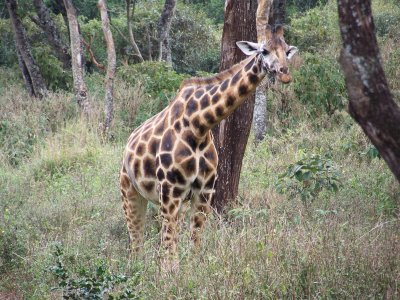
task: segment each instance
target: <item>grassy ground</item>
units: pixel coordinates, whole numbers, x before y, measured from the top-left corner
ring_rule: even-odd
[[[294,102],[290,103],[292,115],[290,123],[271,118],[270,131],[264,142],[256,147],[250,141],[245,157],[238,199],[230,204],[226,214],[211,217],[204,235],[202,248],[198,251],[192,249],[188,236],[188,230],[183,230],[180,245],[180,271],[173,276],[162,276],[159,267],[159,221],[154,217],[155,209],[148,217],[144,251],[135,259],[130,259],[128,253],[128,239],[118,191],[118,172],[123,146],[122,137],[113,142],[104,142],[97,133],[97,124],[88,125],[78,117],[64,118],[71,109],[67,104],[71,94],[52,94],[48,103],[31,103],[25,99],[19,86],[2,93],[3,114],[19,123],[24,130],[34,125],[31,134],[37,138],[26,155],[17,151],[18,165],[13,167],[12,152],[2,151],[0,170],[0,291],[16,292],[27,299],[53,299],[61,297],[61,290],[52,290],[59,282],[48,269],[57,265],[53,253],[57,244],[63,250],[62,260],[71,278],[90,278],[89,273],[105,262],[108,272],[127,276],[129,281],[115,286],[115,293],[129,287],[135,297],[146,299],[254,299],[287,298],[379,298],[395,299],[400,297],[400,232],[399,213],[400,193],[398,185],[382,160],[368,156],[369,143],[360,130],[345,113],[338,113],[330,118],[324,117],[312,121],[305,117],[305,108]],[[286,171],[288,165],[307,155],[328,153],[340,174],[341,185],[337,193],[323,190],[306,205],[295,195],[277,193],[278,175]],[[277,99],[270,103],[271,113],[280,106]],[[61,116],[50,117],[57,111]]]

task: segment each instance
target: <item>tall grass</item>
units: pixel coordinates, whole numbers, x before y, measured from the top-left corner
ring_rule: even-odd
[[[81,119],[70,93],[51,93],[45,101],[31,101],[20,85],[14,83],[16,76],[0,68],[0,100],[0,299],[6,292],[26,299],[60,299],[63,291],[51,289],[60,283],[48,269],[57,263],[52,254],[56,245],[62,245],[64,263],[73,278],[81,277],[82,270],[91,270],[104,262],[111,273],[128,275],[127,285],[139,299],[292,299],[313,298],[333,299],[400,298],[400,192],[398,184],[382,160],[371,154],[372,146],[361,130],[345,112],[334,111],[330,117],[323,114],[310,118],[310,103],[298,102],[293,86],[275,87],[270,91],[268,100],[269,120],[268,133],[264,141],[256,147],[250,139],[244,159],[238,198],[231,202],[223,215],[212,214],[207,224],[200,249],[194,249],[190,242],[187,221],[183,229],[179,242],[180,270],[175,274],[167,275],[160,272],[160,226],[155,209],[151,207],[147,216],[144,250],[135,258],[129,257],[128,236],[119,196],[118,175],[124,142],[138,119],[156,110],[158,101],[151,102],[142,84],[131,86],[121,80],[116,80],[115,117],[111,140],[104,140],[98,130],[102,115],[101,77],[92,76],[88,82],[94,108],[94,119],[89,123]],[[337,193],[323,190],[305,206],[299,195],[279,194],[276,187],[279,174],[306,155],[329,155],[339,171],[341,185]],[[398,89],[398,65],[394,39],[389,34],[380,38],[382,52],[389,81],[395,94]],[[295,67],[300,69],[303,62],[300,58]],[[384,5],[382,15],[388,12]]]

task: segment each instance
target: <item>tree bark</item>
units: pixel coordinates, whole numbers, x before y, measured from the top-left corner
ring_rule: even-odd
[[[159,46],[158,60],[161,61],[163,57],[163,48],[164,42],[169,36],[172,20],[175,11],[176,5],[176,0],[165,0],[165,2],[163,10],[160,18],[157,25],[158,40]],[[172,59],[168,63],[172,64]]]
[[[136,42],[134,38],[132,26],[131,21],[131,0],[126,0],[126,4],[127,22],[128,32],[129,36],[129,40],[135,54],[138,58],[140,62],[143,62],[144,60],[138,47]],[[136,0],[134,0],[133,5],[132,11],[134,11],[135,4]]]
[[[344,74],[349,97],[349,110],[350,114],[362,128],[365,133],[378,150],[399,182],[400,182],[400,107],[393,101],[382,66],[380,54],[375,33],[375,28],[371,10],[371,0],[338,0],[339,22],[343,45],[340,61]]]
[[[17,55],[19,60],[19,65],[24,79],[25,85],[30,96],[41,98],[47,93],[47,89],[39,69],[31,53],[31,48],[25,34],[25,30],[17,14],[17,0],[5,0],[6,5],[8,10],[11,21],[12,26],[14,33],[15,42],[17,51]]]
[[[32,20],[45,32],[47,39],[52,47],[56,56],[63,64],[64,69],[68,69],[71,68],[71,57],[68,51],[68,47],[66,43],[62,39],[58,29],[53,21],[50,16],[50,12],[43,2],[43,0],[33,0],[33,3],[37,12],[38,17],[32,17]]]
[[[110,129],[113,118],[113,88],[114,78],[116,66],[116,56],[113,38],[112,33],[110,29],[110,25],[105,0],[99,0],[97,5],[100,12],[102,23],[102,27],[107,47],[107,71],[105,79],[105,119],[103,127],[103,133],[107,133]]]
[[[264,139],[266,133],[267,127],[267,110],[266,103],[267,99],[266,95],[268,91],[265,85],[261,85],[257,87],[255,95],[255,102],[253,118],[253,125],[255,137],[255,142],[256,144],[260,142]],[[273,5],[273,0],[259,0],[257,10],[256,16],[257,36],[257,40],[259,43],[267,41],[267,37],[266,30],[269,19],[271,8]],[[269,80],[266,77],[265,80]]]
[[[243,156],[250,132],[254,105],[254,96],[251,96],[230,116],[213,129],[214,141],[219,155],[218,176],[213,204],[217,211],[222,212],[223,208],[230,200],[235,199],[237,195]],[[256,28],[255,17],[257,6],[257,0],[226,0],[225,7],[223,32],[221,50],[221,60],[220,71],[225,70],[240,61],[244,59],[244,55],[236,45],[236,41],[246,40],[247,41],[252,41],[256,40]]]
[[[77,102],[80,107],[83,111],[86,118],[90,118],[89,117],[91,113],[91,108],[90,103],[88,98],[88,94],[86,85],[84,81],[83,56],[82,46],[80,33],[79,29],[79,25],[77,20],[76,11],[72,4],[71,0],[64,0],[64,4],[67,14],[68,20],[68,24],[70,35],[71,52],[72,62],[72,69],[74,85],[75,94]]]

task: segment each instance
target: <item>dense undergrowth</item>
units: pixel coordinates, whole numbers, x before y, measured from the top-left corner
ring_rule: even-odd
[[[107,294],[115,299],[259,299],[294,298],[357,299],[376,298],[395,299],[400,297],[400,192],[399,185],[366,137],[346,112],[346,95],[337,59],[340,44],[334,23],[336,16],[334,2],[328,4],[291,17],[290,37],[296,32],[293,44],[299,43],[302,52],[292,66],[295,81],[289,86],[272,86],[268,95],[268,132],[264,141],[256,147],[250,139],[246,152],[241,177],[239,197],[230,203],[224,214],[211,216],[204,234],[202,247],[197,252],[192,248],[186,223],[180,238],[180,271],[173,275],[161,275],[159,250],[160,234],[156,207],[148,214],[144,250],[134,259],[129,257],[127,232],[119,197],[118,174],[124,143],[133,128],[166,105],[185,75],[159,64],[120,67],[115,89],[115,116],[111,141],[104,141],[98,131],[98,120],[102,113],[102,75],[95,73],[86,78],[96,117],[89,123],[82,119],[75,106],[72,94],[65,92],[52,92],[44,101],[28,100],[17,71],[0,67],[0,293],[7,292],[29,299],[58,299],[64,296],[97,299]],[[389,1],[376,1],[374,9],[377,17],[378,35],[386,71],[396,102],[400,100],[398,37],[383,23],[400,15],[398,6]],[[327,28],[315,29],[326,19]],[[326,36],[333,38],[329,45],[323,44]]]

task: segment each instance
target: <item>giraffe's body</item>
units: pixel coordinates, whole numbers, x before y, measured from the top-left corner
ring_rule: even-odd
[[[246,47],[257,45],[258,49],[249,48],[243,49],[246,54],[252,53],[248,58],[229,69],[213,77],[204,79],[195,78],[184,81],[177,95],[164,110],[145,122],[132,133],[125,148],[120,176],[121,191],[123,200],[123,206],[127,220],[132,245],[134,249],[142,244],[145,214],[148,200],[159,205],[163,220],[162,229],[162,242],[166,249],[169,257],[173,257],[176,252],[179,213],[184,202],[191,201],[191,235],[196,244],[200,242],[198,234],[204,226],[206,216],[210,210],[210,203],[214,190],[218,158],[210,129],[232,113],[255,89],[270,69],[287,76],[287,66],[284,73],[277,71],[283,68],[277,53],[273,61],[266,61],[261,52],[266,50],[260,45],[248,43]],[[168,268],[174,268],[174,259],[167,257],[166,261],[173,262]],[[269,69],[264,65],[268,63]]]

